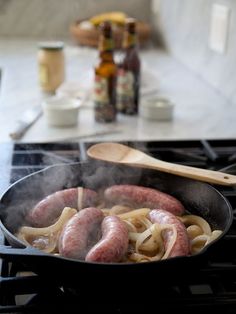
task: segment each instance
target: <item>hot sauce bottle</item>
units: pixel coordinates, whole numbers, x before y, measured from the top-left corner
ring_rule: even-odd
[[[117,80],[117,110],[123,113],[132,115],[138,113],[139,96],[140,78],[140,68],[141,64],[138,52],[138,42],[136,30],[136,21],[132,18],[128,18],[126,21],[122,44],[123,56],[122,60],[119,65],[118,69]]]
[[[113,55],[114,47],[114,43],[111,23],[107,21],[101,24],[100,29],[99,46],[98,44],[99,54],[99,60],[98,64],[95,68],[94,100],[95,106],[95,120],[98,122],[112,122],[116,120],[116,83],[117,67],[114,61]]]

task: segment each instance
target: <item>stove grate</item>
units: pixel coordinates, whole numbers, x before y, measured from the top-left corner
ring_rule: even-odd
[[[136,298],[134,302],[102,302],[98,300],[87,302],[87,295],[74,294],[70,289],[63,288],[60,283],[56,283],[31,273],[22,277],[22,271],[29,271],[24,269],[22,270],[20,265],[14,265],[0,259],[0,313],[49,313],[56,311],[68,313],[78,313],[78,308],[81,313],[109,313],[144,312],[153,311],[154,307],[161,313],[168,313],[179,310],[183,313],[210,313],[208,312],[231,314],[236,313],[236,253],[234,249],[236,241],[236,218],[227,235],[216,245],[209,250],[207,257],[207,263],[198,270],[194,270],[195,275],[190,278],[183,277],[182,283],[174,283],[170,286],[162,287],[160,291],[156,290],[155,302],[145,303]],[[171,162],[209,169],[217,170],[231,166],[232,173],[236,173],[236,140],[203,140],[189,141],[161,141],[139,142],[123,142],[123,143],[142,150],[156,158]],[[67,143],[45,144],[15,144],[12,154],[11,173],[10,183],[12,183],[26,175],[57,163],[63,163],[78,162],[86,160],[86,149],[94,143]],[[236,215],[236,189],[229,187],[218,187],[232,205]],[[0,246],[7,243],[0,232]],[[21,276],[16,275],[21,271]]]

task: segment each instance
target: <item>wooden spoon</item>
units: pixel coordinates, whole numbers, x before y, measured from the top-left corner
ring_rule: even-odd
[[[229,186],[236,185],[236,176],[221,172],[181,165],[167,162],[156,159],[136,149],[126,146],[122,144],[106,142],[93,145],[86,151],[89,157],[105,161],[133,166],[137,167],[154,169],[165,172],[180,176],[215,184],[227,185]]]

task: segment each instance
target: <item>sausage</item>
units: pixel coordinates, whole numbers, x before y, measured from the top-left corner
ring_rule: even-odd
[[[82,210],[75,214],[67,223],[64,227],[61,234],[59,238],[58,245],[60,255],[70,258],[84,260],[86,255],[89,250],[99,239],[101,235],[101,223],[104,217],[102,211],[97,208],[91,207]]]
[[[185,256],[189,255],[190,253],[190,246],[189,239],[187,233],[186,227],[185,226],[176,216],[172,214],[167,211],[160,209],[153,209],[149,214],[150,219],[152,223],[165,224],[170,224],[175,226],[177,233],[176,241],[173,246],[170,252],[168,257]],[[171,230],[166,230],[163,232],[164,244],[165,250],[167,250],[169,243],[171,240],[172,235],[173,231]]]
[[[65,207],[71,207],[76,209],[80,209],[93,206],[97,206],[96,205],[98,198],[98,194],[94,191],[89,189],[81,188],[72,188],[68,189],[61,190],[49,195],[38,203],[28,214],[26,218],[27,223],[34,227],[46,227],[54,223],[58,218]]]
[[[102,225],[102,238],[88,253],[85,260],[89,262],[103,262],[105,263],[120,262],[123,257],[128,249],[128,244],[129,240],[128,233],[128,229],[126,225],[119,217],[115,216],[108,216],[103,219]]]
[[[104,191],[104,195],[106,200],[111,203],[125,205],[136,208],[145,207],[152,209],[160,208],[168,211],[176,215],[181,215],[185,210],[182,204],[177,199],[172,196],[160,191],[156,189],[145,187],[133,185],[115,185],[108,188]]]

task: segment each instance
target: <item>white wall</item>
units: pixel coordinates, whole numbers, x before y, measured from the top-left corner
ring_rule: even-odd
[[[236,37],[235,33],[236,27],[236,0],[161,0],[160,13],[153,13],[152,20],[155,26],[156,30],[161,29],[162,34],[166,44],[167,49],[180,61],[209,83],[231,101],[236,102]],[[208,45],[212,5],[215,3],[223,4],[230,8],[230,20],[227,46],[225,54],[220,54],[211,50]]]
[[[70,24],[76,20],[91,17],[92,15],[107,11],[119,10],[137,18],[148,21],[150,17],[150,0],[0,0],[0,36],[28,36],[49,37],[62,37],[68,36],[69,28]]]

